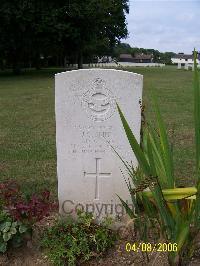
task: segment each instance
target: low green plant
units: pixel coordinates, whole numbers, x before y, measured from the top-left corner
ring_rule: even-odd
[[[115,233],[109,229],[108,224],[108,220],[103,221],[99,226],[94,221],[92,215],[88,213],[78,212],[78,217],[76,221],[72,219],[68,218],[67,220],[58,220],[55,225],[45,230],[43,235],[41,239],[41,245],[45,250],[47,255],[51,262],[55,265],[76,265],[77,261],[82,262],[101,255],[109,248],[113,246],[117,237]]]
[[[129,208],[125,201],[120,198],[122,203],[130,217],[134,219],[136,227],[141,231],[141,240],[148,241],[148,236],[147,231],[152,229],[156,223],[160,231],[159,236],[165,240],[172,243],[176,243],[178,247],[177,251],[169,252],[169,261],[170,265],[181,265],[186,264],[193,253],[195,248],[195,241],[200,229],[200,91],[199,76],[197,68],[197,54],[194,50],[194,111],[195,131],[196,165],[196,172],[195,176],[196,186],[187,188],[176,188],[176,181],[174,173],[173,156],[169,143],[167,135],[167,131],[163,122],[157,102],[154,96],[154,103],[157,126],[157,130],[148,124],[146,126],[142,145],[138,144],[124,115],[119,106],[117,106],[122,123],[127,137],[131,147],[138,161],[139,166],[136,170],[127,162],[120,157],[126,168],[130,179],[128,183],[128,187],[135,207],[135,211]]]
[[[10,245],[11,246],[17,247],[21,245],[23,241],[23,237],[25,232],[29,229],[27,227],[20,222],[18,221],[14,221],[8,212],[2,210],[1,212],[0,210],[0,253],[5,253]]]

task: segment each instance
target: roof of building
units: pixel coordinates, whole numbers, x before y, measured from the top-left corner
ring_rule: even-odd
[[[177,54],[172,57],[172,58],[181,59],[193,59],[193,55],[191,54],[192,55],[187,54],[179,53],[181,54]]]
[[[119,58],[120,56],[120,59],[132,59],[133,58],[131,54],[120,54]]]
[[[142,60],[147,59],[151,59],[154,57],[150,54],[136,54],[133,56],[130,54],[120,54],[120,59],[140,59],[140,60],[144,59]]]
[[[153,55],[151,54],[135,54],[134,57],[134,59],[144,59],[142,60],[147,59],[152,59],[153,57]]]

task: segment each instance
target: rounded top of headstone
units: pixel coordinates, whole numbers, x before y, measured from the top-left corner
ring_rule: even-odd
[[[131,76],[137,76],[143,78],[143,75],[136,73],[128,71],[115,69],[103,69],[92,68],[88,69],[81,69],[68,71],[57,73],[56,72],[55,76],[63,75],[67,75],[65,74],[70,75],[75,73],[86,72],[108,72],[106,73],[112,72],[116,72],[122,74],[127,74]]]

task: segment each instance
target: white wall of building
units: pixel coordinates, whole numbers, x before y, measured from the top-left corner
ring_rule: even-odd
[[[177,63],[185,64],[189,63],[187,64],[193,64],[194,63],[193,59],[188,59],[188,60],[176,58],[171,58],[173,64],[179,64]],[[200,60],[197,59],[197,62],[199,65],[200,61]]]
[[[140,63],[124,62],[120,62],[117,64],[113,62],[111,63],[100,63],[83,64],[84,68],[91,67],[164,67],[165,65],[166,64],[152,63]]]

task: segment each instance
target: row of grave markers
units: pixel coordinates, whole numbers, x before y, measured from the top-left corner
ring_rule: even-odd
[[[192,69],[193,72],[194,70],[194,64],[185,63],[184,65],[184,69],[187,70]],[[178,65],[177,69],[182,69],[182,63],[178,63]]]

